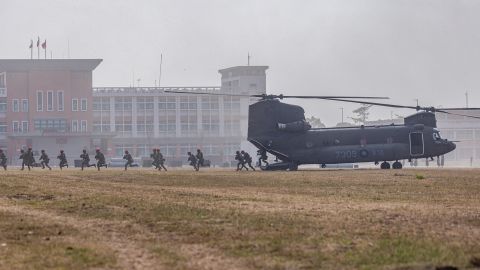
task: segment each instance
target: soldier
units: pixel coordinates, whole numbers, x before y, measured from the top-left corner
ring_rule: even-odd
[[[0,166],[1,166],[5,169],[3,170],[7,170],[7,158],[5,154],[1,148],[0,151]]]
[[[22,161],[22,166],[21,170],[24,170],[25,165],[27,166],[29,171],[31,170],[30,165],[29,158],[26,152],[22,149],[21,148],[20,153],[19,159],[23,160]]]
[[[166,167],[164,165],[165,161],[165,157],[164,159],[162,152],[161,154],[160,149],[157,149],[157,153],[158,165],[158,170],[161,170],[162,168],[166,171],[167,171]]]
[[[86,150],[84,149],[81,155],[80,156],[81,160],[82,159],[81,169],[83,172],[84,168],[84,167],[88,167],[86,168],[93,166],[97,166],[94,164],[89,165],[91,164],[89,164],[90,160],[89,156]]]
[[[32,148],[30,148],[32,147],[28,148],[26,155],[27,153],[27,161],[30,167],[34,167],[36,162],[33,154]]]
[[[62,171],[63,166],[68,168],[68,164],[65,153],[64,154],[64,150],[60,150],[60,154],[56,158],[60,160],[60,162],[59,166]]]
[[[123,158],[124,159],[127,161],[125,165],[125,171],[126,171],[128,166],[130,166],[131,167],[134,161],[130,153],[126,150],[124,155]]]
[[[45,169],[45,167],[49,168],[50,171],[51,169],[52,168],[48,165],[50,160],[48,156],[45,151],[45,150],[42,149],[41,152],[41,156],[39,160],[41,161],[42,170],[43,169]]]
[[[241,171],[244,167],[248,172],[248,168],[245,166],[245,162],[243,157],[241,153],[239,152],[241,151],[236,151],[235,160],[237,160],[238,161],[237,166],[237,171]]]
[[[203,152],[199,149],[197,149],[197,152],[196,157],[198,162],[197,167],[203,167],[204,165],[204,161]]]
[[[252,164],[252,157],[246,152],[242,150],[241,153],[243,157],[245,163],[248,164],[249,167],[254,171],[255,171],[255,169],[252,165],[251,162]]]
[[[189,161],[191,166],[193,166],[193,168],[197,171],[199,171],[198,163],[197,162],[197,158],[190,152],[186,153],[188,154],[188,161]]]
[[[257,152],[257,156],[259,156],[259,158],[258,162],[259,166],[262,166],[262,161],[268,166],[269,164],[267,160],[268,158],[267,154],[265,150],[260,150],[260,148]]]
[[[95,158],[97,161],[96,168],[97,166],[98,171],[100,171],[100,167],[104,167],[107,168],[107,164],[106,163],[104,154],[99,150],[101,149],[96,149],[96,153]]]
[[[155,169],[160,169],[159,166],[159,162],[158,157],[157,150],[158,149],[154,148],[151,155],[150,156],[152,159],[153,160],[152,165],[155,166]]]

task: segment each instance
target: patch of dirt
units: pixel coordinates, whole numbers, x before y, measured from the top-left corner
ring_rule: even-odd
[[[49,200],[54,200],[56,196],[52,195],[44,195],[28,194],[18,193],[18,194],[6,196],[10,199],[21,200],[40,200],[44,201]]]

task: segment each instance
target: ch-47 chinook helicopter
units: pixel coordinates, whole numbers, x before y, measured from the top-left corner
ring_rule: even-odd
[[[454,150],[456,146],[454,142],[442,139],[439,132],[436,128],[435,112],[468,117],[480,119],[479,117],[454,113],[449,111],[462,110],[479,110],[480,108],[443,108],[439,109],[432,107],[409,106],[354,100],[358,98],[365,99],[380,98],[382,97],[350,97],[328,96],[295,96],[273,95],[245,95],[206,93],[187,93],[191,94],[239,96],[247,96],[261,99],[249,106],[248,135],[247,140],[258,148],[260,154],[271,153],[279,162],[260,166],[264,170],[297,170],[299,165],[306,164],[318,164],[324,167],[329,164],[372,162],[379,164],[382,169],[390,169],[390,162],[393,161],[392,169],[402,169],[402,163],[398,160],[407,160],[438,157]],[[304,109],[300,106],[284,103],[279,101],[286,98],[317,99],[390,107],[414,109],[418,112],[405,118],[403,125],[390,125],[324,128],[312,128],[305,118]],[[172,92],[170,93],[186,93],[188,92]]]

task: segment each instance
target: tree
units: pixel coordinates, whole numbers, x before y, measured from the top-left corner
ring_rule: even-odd
[[[369,110],[373,105],[366,104],[362,104],[361,107],[358,108],[352,111],[356,116],[354,117],[348,117],[350,118],[355,122],[353,123],[359,124],[357,123],[365,124],[366,120],[367,121],[369,114]]]
[[[312,127],[313,128],[323,128],[327,127],[320,121],[322,120],[313,116],[310,116],[312,117],[306,119],[306,120]]]

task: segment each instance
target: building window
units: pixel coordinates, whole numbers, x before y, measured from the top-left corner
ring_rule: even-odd
[[[0,73],[0,88],[6,88],[6,73],[4,72],[2,73]]]
[[[78,132],[78,120],[72,120],[72,124],[71,129],[72,132]]]
[[[22,123],[21,132],[26,133],[27,133],[29,129],[28,128],[28,121],[22,121]]]
[[[37,91],[37,111],[43,111],[43,91]]]
[[[47,91],[47,111],[53,111],[53,91]]]
[[[87,100],[86,98],[82,98],[81,101],[81,111],[87,111]]]
[[[219,101],[218,97],[201,97],[202,121],[202,133],[205,135],[219,135],[219,128],[220,124],[219,119]]]
[[[29,106],[28,99],[22,99],[22,112],[28,112],[29,110]]]
[[[78,111],[78,99],[74,98],[76,99],[72,99],[72,111]]]
[[[59,132],[65,132],[67,124],[65,119],[37,119],[35,120],[34,121],[34,126],[35,130],[49,130]]]
[[[18,133],[20,132],[20,128],[19,121],[13,121],[12,124],[12,129],[13,133]]]
[[[13,99],[12,102],[12,111],[15,112],[19,112],[19,100],[17,99]]]
[[[132,105],[133,101],[132,97],[115,97],[115,131],[120,135],[131,135],[133,130],[132,125]]]
[[[5,98],[0,98],[0,113],[6,113],[7,111],[7,99]]]
[[[197,97],[192,97],[180,97],[180,131],[183,136],[196,136],[197,134]]]
[[[137,113],[137,135],[142,137],[146,137],[153,136],[154,122],[154,103],[152,98],[146,97],[137,97],[136,101]]]
[[[85,120],[81,120],[81,132],[87,132],[87,121]]]
[[[64,92],[62,91],[57,91],[57,110],[60,111],[64,111]]]
[[[0,122],[0,134],[4,134],[7,133],[7,123],[5,122]]]

